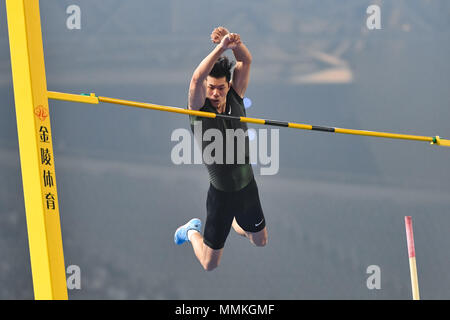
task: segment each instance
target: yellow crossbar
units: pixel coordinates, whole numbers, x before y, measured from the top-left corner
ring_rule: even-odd
[[[76,102],[93,104],[97,104],[99,103],[99,99],[94,95],[96,94],[91,94],[90,96],[75,94],[62,93],[58,92],[49,91],[48,90],[47,95],[49,99],[68,101]]]
[[[384,138],[423,141],[442,146],[450,146],[450,140],[440,138],[439,136],[424,136],[392,133],[361,130],[339,128],[318,126],[290,122],[269,120],[245,117],[240,117],[186,109],[177,107],[157,105],[157,104],[146,103],[107,97],[98,97],[93,93],[88,96],[63,93],[48,91],[48,97],[54,99],[86,103],[97,103],[101,102],[114,104],[155,110],[210,118],[223,118],[237,120],[243,122],[264,125],[278,126],[306,130],[310,130],[326,132],[366,136]]]

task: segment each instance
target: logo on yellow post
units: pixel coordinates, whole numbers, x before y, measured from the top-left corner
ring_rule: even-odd
[[[45,120],[48,116],[49,115],[47,110],[41,105],[40,105],[35,108],[34,113],[41,121],[45,121]]]

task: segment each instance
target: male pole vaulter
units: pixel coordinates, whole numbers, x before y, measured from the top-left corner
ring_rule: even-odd
[[[206,202],[207,214],[203,237],[201,233],[201,221],[197,217],[191,220],[176,230],[174,237],[175,244],[181,245],[186,242],[190,242],[197,258],[204,269],[210,271],[214,269],[219,265],[226,239],[232,226],[237,233],[248,238],[255,246],[265,246],[267,242],[267,229],[259,197],[258,190],[249,159],[249,149],[248,134],[245,134],[245,143],[240,145],[234,144],[234,158],[232,162],[226,161],[227,153],[226,143],[223,144],[223,161],[216,161],[210,164],[205,162],[209,175],[210,184]],[[190,83],[188,103],[188,109],[229,115],[238,117],[246,115],[243,98],[248,85],[252,57],[248,49],[242,42],[239,34],[231,33],[223,27],[214,28],[210,38],[217,46],[203,59],[194,72]],[[242,122],[216,117],[215,119],[190,116],[191,128],[194,132],[194,126],[201,124],[203,138],[206,129],[215,129],[221,132],[224,141],[228,141],[226,131],[230,129],[247,133],[247,124]],[[234,64],[227,57],[221,55],[228,49],[232,50],[236,60],[236,64],[231,80],[231,70]],[[203,152],[212,142],[202,139],[201,144]],[[243,156],[245,161],[235,161]],[[237,136],[233,135],[233,143]]]

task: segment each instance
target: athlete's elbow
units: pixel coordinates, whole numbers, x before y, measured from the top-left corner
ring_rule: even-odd
[[[252,62],[253,58],[251,54],[250,53],[250,52],[242,58],[242,63],[247,65],[250,66]]]

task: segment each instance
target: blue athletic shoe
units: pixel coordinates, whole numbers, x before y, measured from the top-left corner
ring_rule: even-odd
[[[191,230],[197,230],[199,233],[201,230],[201,223],[200,219],[196,218],[192,219],[184,225],[179,227],[175,232],[174,237],[174,241],[177,245],[181,245],[185,242],[189,242],[188,235],[188,231]]]

